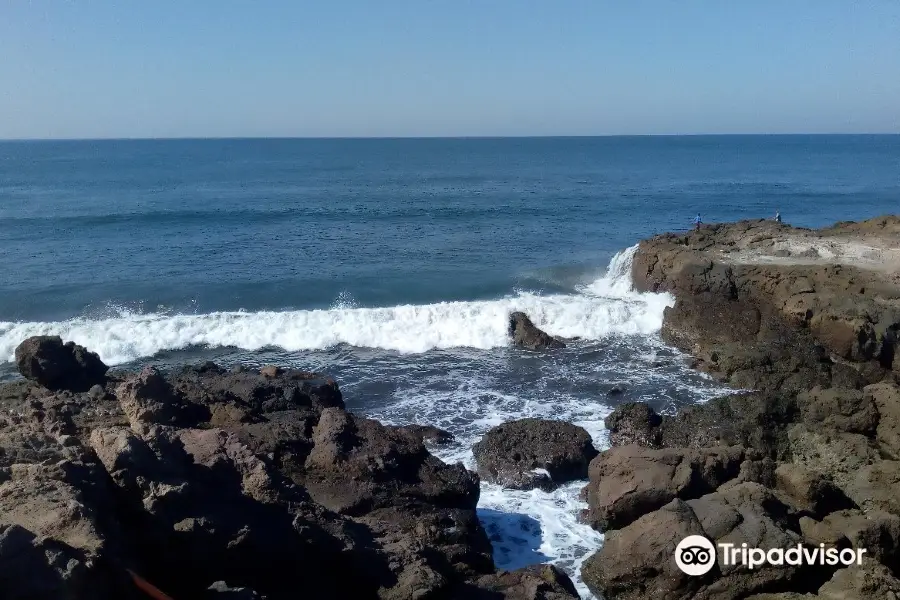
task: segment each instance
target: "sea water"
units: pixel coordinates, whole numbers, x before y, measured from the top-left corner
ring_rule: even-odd
[[[391,424],[432,424],[454,433],[456,442],[433,450],[442,459],[474,466],[470,448],[487,429],[506,420],[529,416],[565,419],[587,428],[599,450],[608,445],[603,419],[619,402],[641,400],[669,413],[724,392],[724,388],[685,367],[685,357],[662,343],[658,333],[670,296],[633,292],[629,277],[637,241],[658,232],[687,229],[698,212],[709,222],[782,215],[786,223],[810,227],[900,211],[900,136],[704,136],[696,137],[337,140],[204,140],[0,142],[0,380],[14,377],[13,348],[29,335],[56,334],[97,351],[108,364],[131,368],[150,363],[164,367],[206,360],[254,365],[274,363],[330,372],[340,383],[348,408]],[[548,560],[565,568],[588,598],[578,573],[581,562],[602,545],[603,535],[578,522],[580,481],[551,492],[506,490],[483,482],[479,510],[500,567],[515,568]],[[578,339],[553,352],[530,352],[508,346],[508,313],[521,309],[550,334]]]

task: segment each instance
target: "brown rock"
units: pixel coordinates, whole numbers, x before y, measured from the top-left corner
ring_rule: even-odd
[[[662,419],[650,406],[643,402],[629,402],[618,405],[605,420],[605,425],[609,433],[610,445],[614,447],[634,444],[654,448],[659,447],[661,434],[659,429]]]
[[[527,418],[501,424],[489,430],[473,448],[479,474],[483,479],[516,489],[528,489],[536,487],[550,490],[567,481],[587,478],[588,466],[597,453],[590,436],[583,428],[561,421]]]
[[[844,487],[847,494],[860,508],[881,510],[900,516],[900,461],[892,461],[884,460],[861,466],[848,480]]]
[[[454,600],[578,600],[579,596],[569,577],[556,567],[549,565],[535,565],[521,569],[483,576],[475,580],[472,586],[467,586],[451,597]]]
[[[841,431],[852,433],[857,433],[870,436],[874,433],[879,421],[879,413],[870,395],[865,394],[860,390],[835,388],[824,389],[816,387],[797,396],[797,403],[800,408],[802,419],[809,424],[820,423],[825,426]]]
[[[699,497],[712,491],[723,483],[737,476],[745,454],[741,448],[715,448],[699,450],[677,449],[653,449],[637,446],[621,446],[605,451],[591,462],[587,498],[589,507],[584,516],[592,527],[603,530],[623,528],[644,515],[665,505],[676,498],[684,500]]]
[[[878,460],[877,453],[870,442],[864,435],[840,432],[825,427],[812,427],[805,424],[797,424],[789,427],[788,434],[791,454],[794,462],[813,471],[821,473],[830,478],[853,500],[853,495],[847,490],[847,485],[863,467]]]
[[[860,566],[853,566],[838,570],[831,579],[819,589],[818,596],[819,600],[872,600],[876,599],[893,600],[900,598],[900,581],[884,566],[874,562],[865,562]]]
[[[607,532],[603,547],[584,562],[581,569],[582,578],[592,593],[600,597],[618,600],[646,600],[650,598],[662,600],[676,600],[692,598],[698,589],[717,574],[717,567],[713,568],[708,576],[694,577],[684,574],[677,566],[673,557],[676,546],[681,540],[690,535],[706,535],[690,506],[677,499],[657,510],[641,517],[623,529]]]
[[[536,327],[524,313],[520,312],[514,312],[510,315],[509,328],[509,334],[514,344],[521,347],[533,350],[561,348],[566,347],[563,342],[553,337]]]
[[[893,459],[900,459],[900,389],[897,385],[890,383],[880,383],[867,386],[864,390],[867,395],[871,397],[878,411],[879,417],[876,435],[882,453]]]
[[[775,469],[776,489],[784,494],[796,508],[814,515],[823,516],[829,513],[839,510],[854,508],[853,502],[831,481],[819,473],[797,464],[783,463]]]
[[[36,381],[50,390],[68,390],[80,392],[88,391],[93,385],[105,383],[108,368],[100,359],[98,355],[72,342],[64,344],[59,336],[33,336],[24,341],[15,349],[15,360],[20,374],[27,379]]]

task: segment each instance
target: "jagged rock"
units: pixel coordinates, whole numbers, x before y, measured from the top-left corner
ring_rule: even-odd
[[[38,537],[32,532],[17,525],[0,525],[0,597],[12,599],[47,600],[138,600],[142,598],[137,589],[129,584],[124,572],[114,570],[105,565],[99,564],[88,554],[51,538]]]
[[[673,559],[675,548],[680,541],[690,535],[704,535],[704,530],[689,506],[682,501],[676,499],[657,510],[641,517],[623,529],[607,532],[602,548],[583,563],[581,571],[582,578],[592,593],[600,597],[616,600],[645,600],[649,599],[688,600],[710,578],[688,576],[679,569]],[[711,572],[714,577],[716,570],[715,566]]]
[[[533,350],[545,349],[564,348],[566,344],[553,337],[536,327],[528,317],[528,316],[521,312],[514,312],[510,315],[509,328],[509,334],[514,344],[521,347]]]
[[[412,424],[400,428],[412,434],[424,442],[439,445],[447,444],[453,442],[455,438],[451,433],[433,426]]]
[[[707,538],[716,544],[732,543],[739,547],[744,543],[753,548],[787,548],[801,543],[801,538],[795,531],[798,525],[790,507],[781,502],[771,491],[756,483],[745,483],[726,490],[713,493],[687,502],[700,522]],[[724,565],[720,556],[718,566],[720,575],[715,582],[711,583],[708,592],[697,597],[716,597],[741,598],[755,591],[764,591],[779,583],[783,584],[791,581],[801,571],[803,567],[783,566],[764,566],[751,571],[740,565]]]
[[[373,420],[360,418],[335,407],[324,410],[313,432],[314,446],[306,461],[306,473],[303,483],[316,501],[330,509],[343,514],[359,515],[378,507],[390,506],[405,497],[430,501],[442,506],[454,506],[474,509],[479,496],[478,479],[461,465],[447,465],[429,454],[419,438],[405,430],[386,427]]]
[[[782,463],[775,469],[775,487],[780,492],[798,509],[820,517],[835,511],[854,508],[854,504],[835,484],[820,473],[811,470],[801,465],[788,463]]]
[[[534,565],[523,569],[482,576],[474,581],[475,586],[467,586],[456,593],[451,600],[578,600],[579,596],[569,577],[556,567],[549,565]]]
[[[309,501],[301,489],[289,485],[232,435],[217,429],[154,429],[140,437],[130,429],[119,427],[93,430],[90,443],[119,489],[126,511],[132,515],[134,542],[146,567],[146,578],[175,597],[201,596],[211,581],[230,580],[277,598],[286,598],[295,592],[298,572],[329,572],[347,567],[340,555],[344,545],[325,531],[307,511],[300,511]],[[307,588],[313,596],[357,592],[372,584],[361,575],[356,581],[308,581]],[[182,565],[191,565],[187,574]]]
[[[872,562],[865,562],[859,566],[854,565],[837,571],[832,578],[818,590],[818,600],[872,600],[876,599],[893,600],[900,598],[900,582],[885,566]]]
[[[589,463],[597,454],[589,434],[582,428],[566,422],[532,418],[527,418],[501,424],[489,430],[473,448],[479,475],[486,480],[515,489],[528,489],[536,487],[547,490],[552,489],[567,481],[586,478]]]
[[[849,493],[846,486],[863,467],[878,460],[877,453],[869,439],[860,434],[839,432],[826,427],[808,425],[800,423],[790,426],[788,433],[791,457],[795,463],[824,474],[837,484],[852,499],[853,495]]]
[[[803,421],[810,425],[820,423],[835,430],[872,436],[879,422],[879,413],[871,397],[859,390],[834,388],[825,389],[816,387],[798,395],[797,400]]]
[[[755,342],[761,326],[761,318],[759,310],[750,302],[739,300],[733,300],[711,293],[706,293],[693,296],[681,296],[673,306],[665,309],[663,326],[661,332],[664,341],[687,352],[699,352],[705,347],[734,342],[744,343]]]
[[[33,336],[24,341],[15,349],[15,359],[20,374],[27,379],[34,380],[50,390],[69,390],[79,392],[86,391],[96,384],[102,385],[105,381],[108,368],[100,359],[98,355],[72,342],[64,344],[59,336]]]
[[[609,433],[610,445],[614,447],[634,444],[654,448],[659,446],[661,434],[659,427],[662,422],[662,417],[655,412],[649,405],[643,402],[629,402],[617,406],[605,420],[605,426]]]
[[[153,424],[186,427],[192,427],[210,420],[211,413],[208,407],[184,400],[160,372],[152,367],[145,367],[138,375],[127,378],[116,390],[116,395],[125,414],[134,427],[141,428]]]
[[[775,394],[750,393],[732,395],[713,399],[706,403],[686,407],[673,417],[664,417],[661,427],[661,446],[666,447],[682,447],[701,448],[717,446],[741,446],[758,450],[765,455],[774,458],[782,458],[790,453],[785,427],[794,420],[798,412],[794,398]]]
[[[591,462],[587,496],[589,507],[584,516],[585,520],[598,530],[618,529],[628,525],[643,515],[659,508],[676,498],[683,499],[697,498],[714,490],[723,483],[737,476],[744,457],[744,450],[738,447],[695,450],[683,449],[651,449],[633,445],[613,448],[602,453]]]
[[[879,417],[876,435],[882,453],[893,459],[900,459],[900,389],[897,385],[885,382],[868,386],[864,388],[865,393],[871,397],[877,409]]]
[[[229,372],[213,364],[209,364],[198,367],[185,367],[170,374],[167,378],[178,395],[187,401],[202,405],[229,404],[239,407],[252,417],[278,411],[308,409],[317,412],[330,407],[344,408],[341,392],[334,380],[322,374],[288,369],[267,370],[266,375],[245,369]]]
[[[706,576],[688,576],[678,569],[673,558],[676,544],[689,535],[701,535],[716,544],[732,543],[739,547],[745,542],[751,547],[772,548],[796,546],[802,540],[795,532],[797,524],[791,509],[765,488],[756,483],[744,483],[688,501],[674,500],[660,509],[643,516],[624,528],[608,532],[603,548],[584,563],[582,576],[591,591],[604,597],[627,600],[650,598],[735,600],[768,590],[802,582],[798,587],[813,590],[827,574],[815,568],[786,566],[778,567],[764,566],[753,570],[723,563],[721,555]]]
[[[860,548],[866,550],[865,559],[877,561],[895,569],[900,563],[900,517],[879,511],[872,511],[865,513],[855,509],[837,511],[830,514],[819,522],[806,517],[801,518],[800,523],[801,532],[806,540],[816,545],[823,543],[827,546]]]
[[[848,474],[844,481],[844,489],[847,494],[860,508],[880,510],[900,516],[900,461],[880,460],[859,467],[855,473]]]

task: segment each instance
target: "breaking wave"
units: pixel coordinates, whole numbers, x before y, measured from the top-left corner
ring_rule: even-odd
[[[195,315],[137,314],[124,311],[115,317],[99,319],[77,318],[56,322],[0,322],[0,358],[12,361],[15,347],[24,339],[34,335],[57,335],[85,346],[98,353],[108,365],[120,364],[168,350],[177,350],[195,346],[239,348],[252,351],[267,347],[278,347],[288,351],[324,349],[340,344],[418,354],[433,349],[466,347],[488,349],[507,345],[508,314],[516,310],[525,311],[537,325],[553,335],[594,340],[617,334],[651,334],[661,327],[664,308],[673,302],[669,295],[635,293],[629,276],[636,245],[613,256],[605,275],[569,294],[545,295],[523,292],[497,300],[454,302],[359,309],[347,302],[330,309],[289,311],[223,312]]]

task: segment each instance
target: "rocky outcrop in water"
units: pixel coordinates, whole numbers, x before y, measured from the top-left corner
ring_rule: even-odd
[[[36,336],[26,340],[15,349],[15,359],[19,372],[28,379],[35,381],[41,385],[52,390],[68,390],[78,392],[88,391],[93,385],[103,385],[108,368],[100,359],[98,355],[72,342],[64,343],[59,336]]]
[[[0,385],[0,590],[17,598],[146,598],[151,585],[173,598],[376,598],[504,598],[518,600],[578,598],[567,576],[549,566],[506,573],[495,570],[488,539],[477,518],[478,477],[460,465],[447,465],[430,454],[423,444],[423,429],[388,427],[345,411],[338,384],[323,375],[286,369],[222,369],[210,363],[165,373],[149,367],[138,373],[114,373],[83,391],[90,378],[77,379],[70,368],[65,389],[50,389],[33,380]],[[55,372],[46,349],[61,345],[30,339],[20,354],[39,356],[40,373]]]
[[[536,488],[551,490],[566,482],[586,478],[589,463],[597,454],[589,434],[582,428],[566,422],[532,418],[507,422],[490,429],[473,448],[479,475],[486,480],[513,489],[529,489]]]
[[[566,346],[564,342],[553,337],[535,326],[526,314],[521,312],[514,312],[510,315],[509,322],[509,334],[514,345],[532,350],[563,348]]]
[[[586,521],[607,532],[604,547],[585,562],[581,575],[591,589],[609,599],[696,598],[778,600],[894,597],[900,590],[900,528],[900,465],[896,432],[900,398],[900,363],[896,346],[900,320],[900,218],[888,217],[861,223],[849,223],[818,231],[796,229],[773,222],[756,221],[706,227],[681,235],[661,235],[641,243],[633,263],[633,277],[637,290],[673,292],[676,304],[665,311],[662,338],[693,356],[696,366],[733,386],[750,390],[682,409],[675,415],[658,415],[646,404],[621,405],[607,419],[612,447],[591,462]],[[811,547],[866,548],[867,557],[861,566],[809,565],[747,569],[717,562],[706,576],[687,576],[675,566],[674,548],[683,537],[694,534],[750,547],[785,548],[801,543]]]

